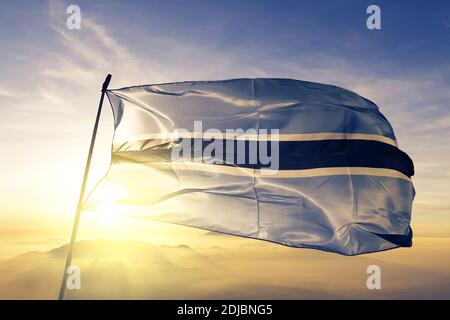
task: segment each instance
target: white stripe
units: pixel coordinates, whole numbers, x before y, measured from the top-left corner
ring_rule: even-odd
[[[114,143],[119,145],[128,142],[147,140],[167,140],[172,141],[181,138],[193,138],[214,139],[245,140],[249,141],[258,140],[266,141],[277,137],[279,141],[307,141],[330,140],[364,140],[377,141],[392,145],[397,147],[397,141],[385,136],[370,134],[338,133],[319,133],[297,134],[282,134],[276,135],[268,133],[269,134],[247,134],[225,133],[203,132],[169,132],[165,133],[153,133],[136,136],[131,136],[124,140],[115,139]]]
[[[403,179],[411,182],[410,178],[404,174],[396,170],[381,168],[357,167],[336,167],[292,170],[281,170],[259,169],[254,169],[221,165],[187,162],[172,162],[171,164],[174,170],[183,170],[207,172],[241,176],[275,178],[302,178],[326,176],[341,175],[356,175],[379,176],[389,177]]]

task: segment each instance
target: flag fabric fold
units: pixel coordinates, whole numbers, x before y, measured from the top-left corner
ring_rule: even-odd
[[[413,244],[410,225],[412,204],[415,193],[411,178],[414,173],[413,163],[406,153],[399,149],[392,127],[374,103],[353,92],[335,86],[289,79],[264,79],[258,78],[217,81],[194,81],[130,87],[106,91],[114,116],[115,131],[113,140],[111,165],[107,174],[90,193],[84,204],[84,210],[93,210],[106,204],[114,204],[115,210],[132,217],[162,221],[240,236],[265,240],[294,247],[319,249],[349,255],[380,251]]]

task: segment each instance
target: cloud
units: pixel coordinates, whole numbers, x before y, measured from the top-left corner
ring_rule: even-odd
[[[105,77],[107,73],[118,74],[127,74],[127,78],[132,78],[132,74],[138,74],[138,70],[142,70],[141,66],[136,58],[126,47],[122,45],[111,36],[102,25],[98,24],[88,13],[83,12],[82,17],[81,30],[70,30],[66,27],[65,22],[66,15],[64,15],[66,4],[61,1],[50,1],[48,15],[50,24],[62,46],[61,50],[57,53],[50,53],[51,60],[49,64],[42,69],[41,74],[48,77],[62,80],[82,86],[86,87],[99,86],[99,77]]]
[[[449,281],[449,262],[445,260],[437,262],[432,258],[437,255],[446,256],[449,252],[449,238],[430,239],[416,238],[414,247],[350,258],[308,249],[294,249],[242,238],[239,248],[229,247],[192,248],[185,245],[171,246],[132,241],[78,241],[75,247],[74,261],[81,269],[82,290],[67,291],[67,299],[303,299],[370,299],[409,298],[424,299],[428,298],[445,299],[450,298]],[[30,252],[0,263],[0,299],[56,299],[68,245],[45,252]],[[372,264],[380,266],[382,273],[382,290],[368,290],[366,286],[367,277],[366,268]],[[229,237],[222,237],[219,243],[226,244]]]
[[[19,97],[18,93],[17,93],[12,89],[7,88],[3,87],[0,87],[0,96],[11,98],[17,98]]]

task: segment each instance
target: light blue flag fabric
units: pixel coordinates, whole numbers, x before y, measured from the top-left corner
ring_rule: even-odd
[[[106,205],[130,216],[178,224],[240,236],[270,241],[293,247],[318,249],[349,255],[380,251],[402,246],[411,246],[412,234],[410,223],[412,204],[415,193],[411,178],[414,173],[412,160],[398,148],[392,127],[375,104],[353,92],[335,86],[288,79],[258,79],[215,81],[196,81],[128,87],[107,92],[114,114],[115,128],[110,169],[87,198],[83,209],[90,210]]]

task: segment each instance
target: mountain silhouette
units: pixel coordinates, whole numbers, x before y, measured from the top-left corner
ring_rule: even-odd
[[[185,244],[170,246],[129,240],[113,241],[109,240],[79,241],[75,244],[73,264],[79,266],[81,271],[81,290],[66,290],[66,299],[262,299],[307,299],[316,298],[329,299],[366,298],[370,299],[389,298],[450,298],[450,259],[444,259],[437,265],[432,265],[424,257],[437,255],[448,256],[450,252],[450,240],[446,238],[434,239],[416,238],[415,247],[355,257],[346,257],[314,250],[288,248],[266,242],[246,240],[239,245],[232,239],[233,245],[225,247],[226,241],[213,242],[210,237],[204,236],[210,246],[194,248]],[[64,245],[48,251],[31,251],[4,261],[0,261],[0,299],[56,299],[61,281],[68,245]],[[382,271],[382,290],[367,290],[366,283],[368,275],[366,270],[369,265],[379,265]]]

